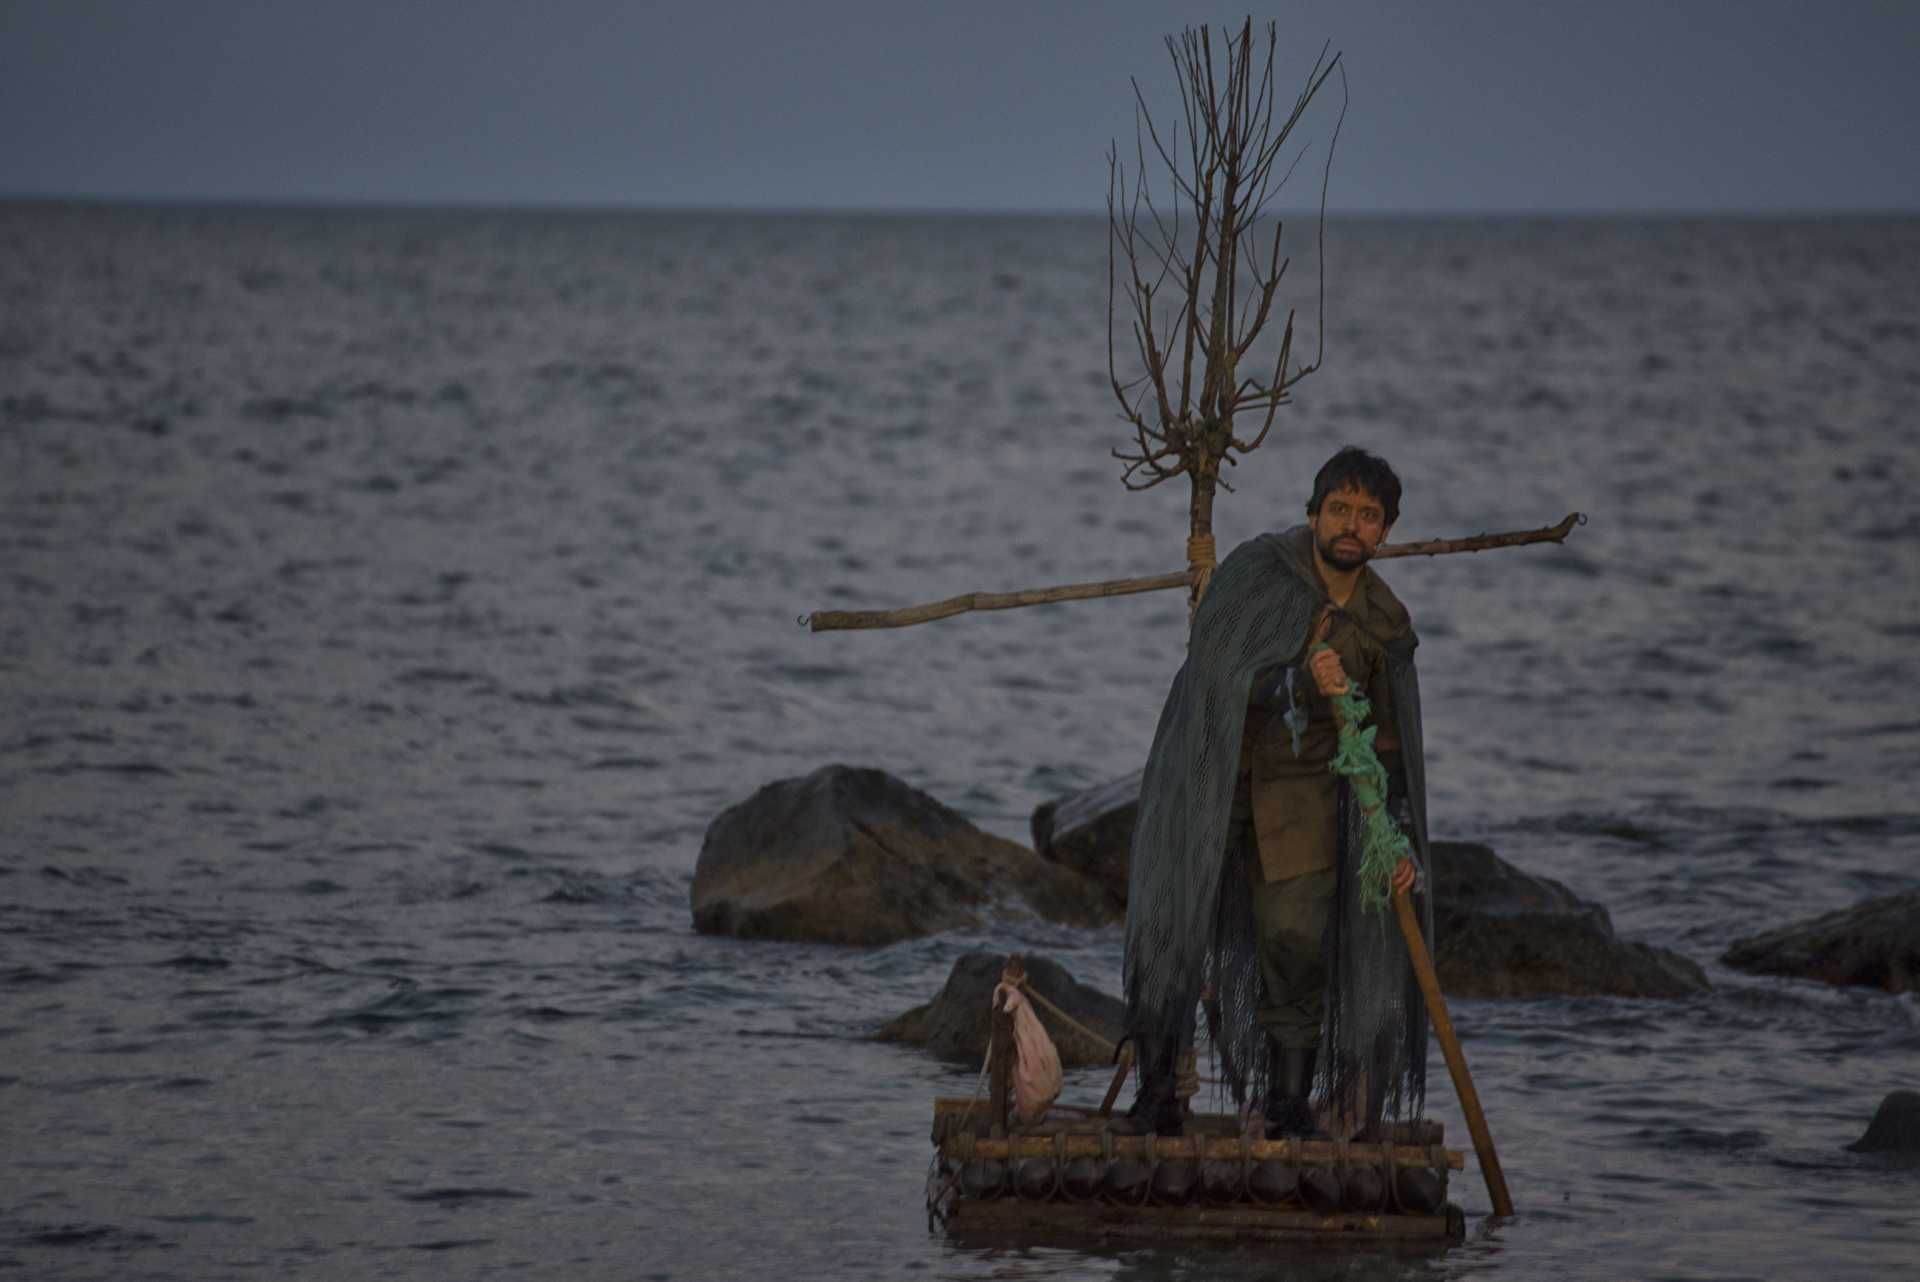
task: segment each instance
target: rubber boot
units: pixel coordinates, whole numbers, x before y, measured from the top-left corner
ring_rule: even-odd
[[[1153,1061],[1142,1062],[1139,1090],[1126,1114],[1109,1120],[1107,1129],[1119,1135],[1140,1135],[1181,1136],[1184,1128],[1183,1109],[1176,1095],[1176,1078],[1173,1065],[1173,1048],[1169,1047]]]
[[[1318,1052],[1318,1047],[1294,1048],[1270,1044],[1271,1067],[1265,1114],[1267,1138],[1327,1138],[1316,1127],[1310,1105],[1311,1083]]]

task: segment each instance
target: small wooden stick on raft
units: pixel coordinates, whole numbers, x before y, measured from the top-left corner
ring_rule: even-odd
[[[973,592],[939,601],[887,611],[817,611],[801,618],[814,631],[899,628],[975,611],[996,610],[1067,601],[1121,596],[1177,587],[1190,587],[1194,579],[1191,569],[1148,577],[1120,579],[1001,593]],[[1585,517],[1573,512],[1556,525],[1539,529],[1397,544],[1384,544],[1375,551],[1373,560],[1469,552],[1546,542],[1561,543]]]

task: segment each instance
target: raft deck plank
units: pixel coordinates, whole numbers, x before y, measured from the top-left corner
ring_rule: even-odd
[[[987,1135],[987,1110],[974,1098],[936,1097],[932,1139],[943,1155],[965,1158],[1000,1159],[1043,1157],[1117,1156],[1166,1160],[1186,1158],[1238,1160],[1244,1155],[1256,1161],[1271,1158],[1297,1163],[1341,1164],[1353,1161],[1378,1162],[1388,1146],[1385,1142],[1280,1139],[1243,1139],[1237,1117],[1223,1114],[1191,1114],[1186,1120],[1186,1134],[1180,1137],[1108,1136],[1102,1118],[1060,1118],[1012,1128],[1004,1137]],[[1391,1152],[1394,1165],[1464,1170],[1464,1151],[1442,1147],[1443,1131],[1437,1122],[1394,1126]]]

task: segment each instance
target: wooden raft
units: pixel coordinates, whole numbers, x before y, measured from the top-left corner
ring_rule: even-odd
[[[1308,1239],[1382,1245],[1442,1245],[1463,1240],[1465,1216],[1446,1197],[1447,1174],[1464,1168],[1463,1152],[1444,1147],[1441,1126],[1431,1121],[1393,1126],[1380,1142],[1250,1138],[1234,1115],[1189,1113],[1181,1137],[1125,1136],[1108,1133],[1104,1118],[1089,1110],[1057,1109],[1032,1127],[996,1123],[987,1099],[939,1098],[935,1103],[932,1137],[937,1153],[929,1207],[954,1232],[1091,1235],[1107,1237],[1213,1239]]]

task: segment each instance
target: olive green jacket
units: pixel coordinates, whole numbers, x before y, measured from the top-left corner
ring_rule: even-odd
[[[1331,701],[1318,691],[1302,652],[1287,665],[1265,670],[1255,681],[1242,736],[1235,814],[1241,832],[1251,823],[1259,881],[1273,882],[1336,866],[1338,779],[1328,766],[1337,750],[1337,727]],[[1362,570],[1346,605],[1330,607],[1327,643],[1338,654],[1344,671],[1372,703],[1372,723],[1381,728],[1374,747],[1391,774],[1400,764],[1384,645],[1411,632],[1410,614],[1370,565]],[[1312,564],[1311,531],[1302,526],[1288,534],[1305,564]],[[1297,743],[1286,716],[1290,705],[1299,731]]]

